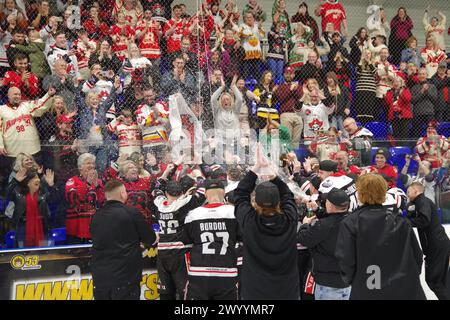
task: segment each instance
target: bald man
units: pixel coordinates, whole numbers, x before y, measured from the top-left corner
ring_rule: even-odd
[[[336,153],[335,160],[338,164],[338,171],[343,173],[344,174],[351,174],[360,175],[361,171],[362,170],[358,167],[354,165],[349,165],[349,156],[347,152],[345,151],[340,151]]]
[[[436,295],[441,300],[450,300],[450,289],[447,285],[447,280],[449,264],[450,241],[443,227],[440,223],[438,218],[436,205],[424,195],[424,186],[418,182],[413,182],[407,191],[408,197],[410,201],[408,205],[408,217],[413,226],[417,228],[422,249],[425,256],[425,279],[429,287]]]
[[[92,275],[94,286],[94,300],[140,300],[140,282],[142,278],[143,261],[141,243],[148,247],[158,242],[158,237],[152,229],[146,224],[142,215],[138,210],[125,204],[128,198],[127,192],[123,183],[117,180],[110,180],[105,185],[104,189],[107,201],[104,206],[94,214],[90,228],[93,243],[92,252]]]
[[[53,102],[53,96],[56,92],[54,88],[50,88],[48,92],[41,99],[34,101],[21,101],[21,92],[19,88],[15,87],[11,87],[8,91],[8,103],[0,107],[0,155],[7,156],[14,159],[20,153],[27,153],[36,156],[41,150],[39,135],[33,118],[42,116],[51,106]]]
[[[356,122],[354,118],[349,117],[344,120],[343,125],[345,131],[344,133],[344,137],[341,141],[341,143],[346,144],[351,154],[353,154],[353,164],[360,166],[367,166],[371,164],[372,160],[371,152],[372,146],[373,134],[367,129],[363,127],[358,127]]]

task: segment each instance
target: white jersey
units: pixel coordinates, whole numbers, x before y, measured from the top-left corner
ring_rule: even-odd
[[[9,157],[15,157],[20,153],[35,154],[41,150],[39,136],[33,117],[40,117],[51,107],[53,99],[46,94],[41,99],[34,101],[27,101],[21,102],[17,108],[12,108],[11,106],[7,105],[0,106],[0,148],[5,148]]]
[[[52,72],[52,74],[54,74],[54,70],[55,62],[60,59],[64,59],[64,55],[69,57],[70,61],[69,65],[68,66],[68,73],[71,74],[73,73],[74,75],[79,76],[78,69],[78,64],[77,57],[74,55],[69,56],[68,55],[69,50],[67,49],[60,48],[55,45],[51,46],[47,56],[47,60]]]
[[[304,125],[304,133],[305,145],[309,145],[315,137],[325,136],[320,132],[328,131],[329,125],[328,116],[333,113],[335,107],[328,107],[321,103],[315,106],[304,104],[300,112],[300,116],[302,117]]]
[[[334,188],[340,189],[346,192],[349,197],[350,197],[350,201],[349,212],[355,211],[358,207],[358,204],[356,191],[356,187],[355,183],[353,179],[344,175],[339,176],[331,176],[327,178],[320,184],[318,192],[322,194],[327,194]]]
[[[381,205],[394,213],[401,213],[403,209],[407,208],[406,207],[407,201],[407,196],[403,190],[399,188],[392,188],[387,190],[386,197],[386,201]],[[356,191],[355,195],[357,198],[358,194]],[[359,203],[358,206],[360,206]]]

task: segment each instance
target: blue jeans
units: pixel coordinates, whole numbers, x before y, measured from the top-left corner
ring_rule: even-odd
[[[276,84],[280,84],[283,82],[284,66],[284,60],[282,59],[276,59],[270,58],[267,60],[268,66],[273,75],[274,81]]]
[[[351,291],[351,287],[343,288],[335,288],[323,286],[316,283],[315,290],[315,300],[349,300]]]
[[[343,116],[337,115],[333,116],[332,116],[331,120],[330,127],[335,127],[338,131],[341,130],[341,131],[344,130],[343,125],[343,120],[344,120]]]

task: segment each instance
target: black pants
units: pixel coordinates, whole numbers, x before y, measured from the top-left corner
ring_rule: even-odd
[[[178,293],[178,295],[181,300],[185,292],[183,292],[186,284],[187,278],[187,273],[184,255],[178,255],[174,254],[174,255],[164,257],[158,256],[157,259],[157,267],[159,286],[158,292],[159,291],[161,300],[175,300]]]
[[[430,254],[427,254],[425,258],[425,278],[426,282],[429,287],[436,295],[439,300],[450,300],[450,287],[447,286],[447,278],[449,270],[449,248],[441,250],[437,250]]]
[[[126,285],[118,287],[106,288],[100,288],[96,287],[94,282],[94,299],[97,300],[139,300],[141,291],[140,282],[136,283],[130,283]]]
[[[394,138],[399,140],[403,140],[408,139],[409,135],[409,129],[408,127],[410,119],[394,119],[392,122],[393,134]]]
[[[213,277],[209,277],[191,276],[186,284],[185,295],[185,300],[238,300],[238,281],[237,277],[229,278]]]

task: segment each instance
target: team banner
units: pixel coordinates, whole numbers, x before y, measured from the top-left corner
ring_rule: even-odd
[[[71,246],[0,251],[0,300],[93,300],[93,283],[90,271],[91,245],[83,245],[81,246]],[[157,289],[156,254],[156,248],[144,251],[144,267],[141,284],[141,300],[154,300],[160,297]]]

